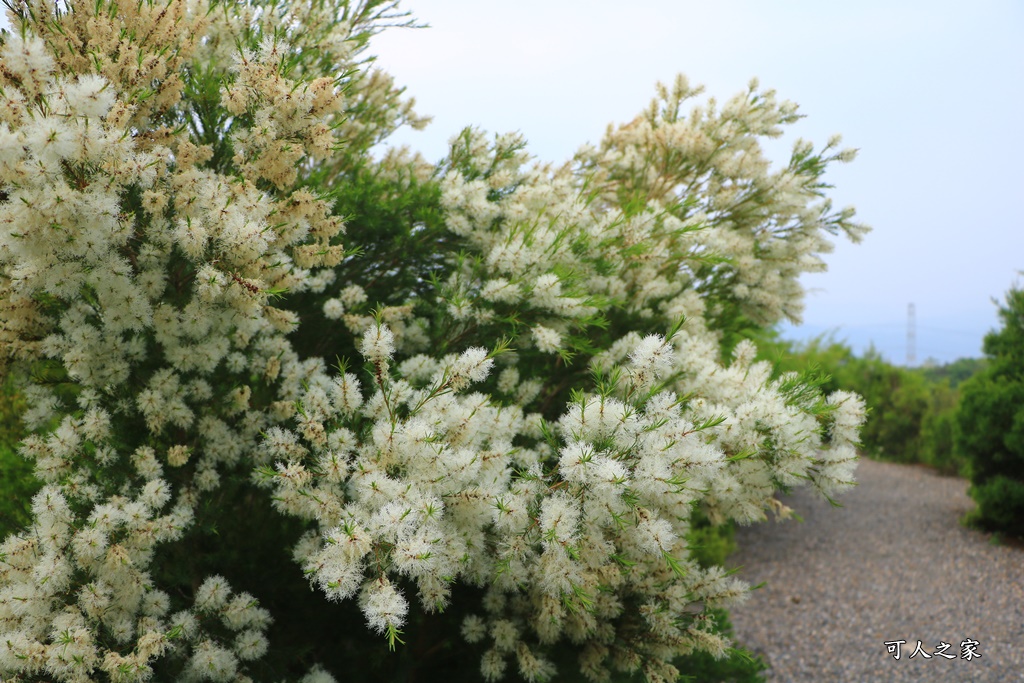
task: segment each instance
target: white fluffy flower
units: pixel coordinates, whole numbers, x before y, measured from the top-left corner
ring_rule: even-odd
[[[478,347],[466,349],[451,366],[449,378],[452,388],[457,391],[461,390],[471,383],[483,381],[488,375],[493,364],[493,360],[489,358],[486,350]]]
[[[831,430],[833,441],[842,444],[855,444],[859,441],[858,431],[864,420],[865,412],[865,405],[863,400],[860,396],[844,391],[839,391],[831,393],[827,400],[828,404],[835,407]]]
[[[637,524],[635,540],[646,551],[657,555],[671,551],[676,541],[676,536],[671,524],[667,520],[646,516]]]
[[[77,82],[66,87],[65,92],[68,103],[73,111],[91,118],[100,118],[106,116],[116,100],[114,89],[103,76],[91,74],[84,74],[79,76]]]
[[[544,537],[565,544],[576,536],[581,513],[578,503],[567,495],[557,492],[548,496],[542,501],[539,519],[539,526]]]
[[[252,661],[260,658],[267,652],[269,645],[267,638],[258,630],[251,629],[240,632],[234,641],[233,648],[235,653],[240,660],[245,661]]]
[[[205,612],[211,612],[219,610],[224,607],[231,593],[230,587],[225,579],[220,576],[211,576],[204,581],[196,592],[195,599],[196,608]]]
[[[473,644],[480,642],[487,634],[487,629],[485,621],[477,615],[468,615],[463,622],[461,630],[463,636],[468,643]]]
[[[197,678],[201,680],[209,680],[216,683],[229,681],[234,678],[237,671],[238,661],[236,657],[232,652],[209,641],[202,641],[197,645],[188,666]]]
[[[364,289],[357,285],[351,285],[342,289],[338,297],[344,306],[349,309],[354,308],[367,301],[367,295]]]
[[[671,371],[673,351],[671,346],[659,335],[648,335],[641,340],[629,355],[632,366],[634,380],[641,388],[646,388],[652,385],[654,381],[666,375]]]
[[[399,629],[404,623],[408,608],[408,604],[401,592],[388,581],[383,579],[368,581],[361,594],[360,602],[365,617],[370,628],[380,633],[385,633],[391,629]]]
[[[384,324],[370,326],[363,335],[360,347],[361,352],[370,362],[378,363],[390,360],[395,350],[394,335],[388,326]]]
[[[338,320],[344,315],[345,309],[344,305],[339,298],[330,298],[323,304],[323,312],[326,318],[333,320]]]
[[[562,335],[556,330],[540,325],[535,325],[532,330],[533,339],[539,351],[546,353],[557,353],[562,347]]]
[[[337,680],[329,673],[318,665],[316,665],[301,679],[300,683],[337,683]]]
[[[521,290],[518,284],[509,282],[506,278],[496,278],[486,282],[481,290],[481,297],[486,300],[498,303],[511,303],[517,301],[521,296]]]

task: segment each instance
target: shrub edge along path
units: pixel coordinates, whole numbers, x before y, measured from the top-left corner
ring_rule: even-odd
[[[803,518],[739,528],[737,536],[738,549],[727,565],[741,568],[739,576],[753,585],[765,582],[746,603],[731,610],[736,643],[762,655],[770,665],[769,681],[809,681],[1024,681],[1024,549],[996,544],[989,535],[963,527],[959,520],[975,505],[967,494],[967,480],[939,475],[925,467],[863,460],[856,471],[858,486],[839,497],[842,508],[834,508],[810,491],[801,489],[781,499]],[[974,639],[981,657],[963,659],[961,642]],[[898,662],[885,642],[904,640]],[[949,644],[953,660],[934,654],[941,641]],[[912,656],[919,640],[929,657]]]

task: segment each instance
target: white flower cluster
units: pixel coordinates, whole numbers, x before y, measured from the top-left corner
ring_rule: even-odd
[[[658,85],[658,96],[641,116],[628,124],[612,128],[598,147],[583,148],[576,157],[590,175],[590,182],[612,197],[642,197],[647,204],[662,207],[674,220],[675,230],[701,229],[679,238],[688,243],[692,258],[686,269],[713,309],[717,298],[727,292],[743,314],[760,324],[771,324],[783,317],[799,323],[804,295],[797,278],[801,273],[821,271],[826,267],[820,256],[833,250],[827,235],[843,234],[858,242],[868,229],[853,221],[854,209],[833,210],[820,178],[829,163],[853,161],[855,149],[838,149],[842,139],[836,135],[817,153],[808,141],[797,140],[788,165],[775,171],[762,153],[759,137],[779,138],[783,127],[799,118],[795,103],[777,100],[774,90],[763,91],[754,79],[746,92],[729,99],[720,109],[712,97],[705,105],[694,105],[688,116],[682,107],[703,92],[680,75],[671,87]],[[642,245],[657,265],[659,248],[671,234],[649,235],[644,227],[627,237],[626,246]],[[635,277],[649,277],[648,291],[665,288],[664,273],[641,267]],[[712,319],[730,311],[708,310]]]
[[[254,597],[244,593],[234,595],[223,577],[210,577],[196,592],[194,608],[171,613],[171,595],[155,587],[146,566],[150,564],[156,545],[179,539],[192,520],[190,501],[181,498],[172,510],[161,514],[171,496],[167,482],[155,477],[144,486],[137,498],[112,496],[94,505],[86,519],[78,519],[62,489],[71,490],[71,486],[46,485],[33,500],[35,521],[30,529],[7,538],[0,547],[0,621],[5,627],[0,647],[0,670],[6,674],[36,675],[45,673],[65,681],[89,681],[98,669],[114,680],[146,680],[154,661],[166,655],[186,658],[190,672],[183,680],[232,680],[241,661],[258,660],[267,650],[265,633],[271,615],[258,606]],[[232,636],[230,640],[209,636],[209,630],[221,630]],[[101,645],[110,638],[114,646]]]
[[[331,197],[353,162],[341,142],[364,152],[399,123],[420,123],[388,78],[356,61],[364,39],[388,14],[345,2],[119,3],[69,0],[63,8],[22,0],[0,54],[0,366],[25,379],[30,435],[20,447],[45,485],[33,502],[33,525],[0,546],[0,672],[6,680],[148,680],[155,671],[177,671],[183,680],[246,681],[272,646],[265,634],[272,617],[250,593],[234,592],[221,575],[195,581],[187,597],[155,585],[157,553],[195,533],[201,504],[229,478],[271,491],[259,500],[306,525],[291,554],[326,600],[356,600],[368,627],[391,641],[448,605],[459,586],[473,586],[484,599],[469,609],[456,636],[479,648],[481,676],[547,680],[556,674],[553,653],[570,643],[587,678],[605,681],[612,671],[641,672],[650,680],[675,680],[674,659],[696,649],[722,655],[728,645],[707,609],[743,599],[746,588],[719,568],[701,568],[686,546],[694,508],[716,521],[764,519],[777,488],[809,481],[828,496],[850,485],[864,403],[849,393],[826,398],[794,377],[775,378],[748,341],[720,360],[729,315],[768,324],[799,312],[798,273],[818,267],[831,230],[860,234],[847,213],[831,214],[815,183],[828,157],[799,145],[787,170],[770,174],[755,141],[795,118],[795,107],[753,90],[716,113],[713,103],[683,119],[678,106],[695,93],[682,81],[645,115],[562,168],[529,165],[520,139],[468,130],[453,140],[451,157],[433,172],[400,153],[358,163],[437,187],[444,239],[431,294],[371,309],[370,283],[353,281]],[[363,373],[300,355],[301,319],[285,295],[313,297],[338,342],[366,360]],[[331,680],[316,667],[304,680]]]

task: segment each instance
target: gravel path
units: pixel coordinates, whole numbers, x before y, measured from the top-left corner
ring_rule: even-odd
[[[857,681],[1002,682],[1024,681],[1024,549],[993,544],[988,535],[961,527],[959,520],[973,505],[964,479],[940,476],[922,467],[862,460],[856,473],[860,486],[840,496],[841,508],[835,508],[803,488],[782,499],[805,519],[763,523],[738,529],[738,551],[730,559],[730,566],[742,566],[739,576],[752,584],[767,583],[744,604],[731,610],[736,642],[763,656],[770,666],[769,680],[787,682]],[[961,658],[961,642],[974,639],[980,658]],[[905,640],[898,662],[887,650],[886,641]],[[933,654],[941,641],[949,644],[950,660]],[[919,641],[931,658],[911,657]]]

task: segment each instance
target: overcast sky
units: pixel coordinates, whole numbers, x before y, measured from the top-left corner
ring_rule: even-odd
[[[891,361],[906,361],[907,304],[916,304],[918,361],[980,355],[981,336],[997,324],[995,299],[1021,280],[1024,258],[1021,204],[1024,199],[1024,4],[1016,0],[957,2],[727,0],[712,3],[687,0],[606,1],[530,0],[502,3],[479,0],[409,0],[403,5],[430,28],[388,30],[371,42],[371,51],[418,102],[418,112],[435,117],[425,132],[402,131],[394,141],[409,144],[434,161],[444,156],[447,139],[468,124],[493,132],[522,131],[535,157],[562,162],[583,142],[598,142],[608,122],[628,122],[650,101],[657,81],[669,82],[680,71],[722,100],[743,89],[752,76],[800,105],[804,118],[782,144],[769,147],[773,158],[783,162],[796,135],[822,145],[833,132],[861,151],[855,163],[834,168],[827,177],[837,206],[855,205],[861,220],[875,228],[860,246],[841,242],[827,260],[830,272],[803,278],[809,293],[804,324],[785,333],[799,339],[832,330],[859,350],[872,343]]]

